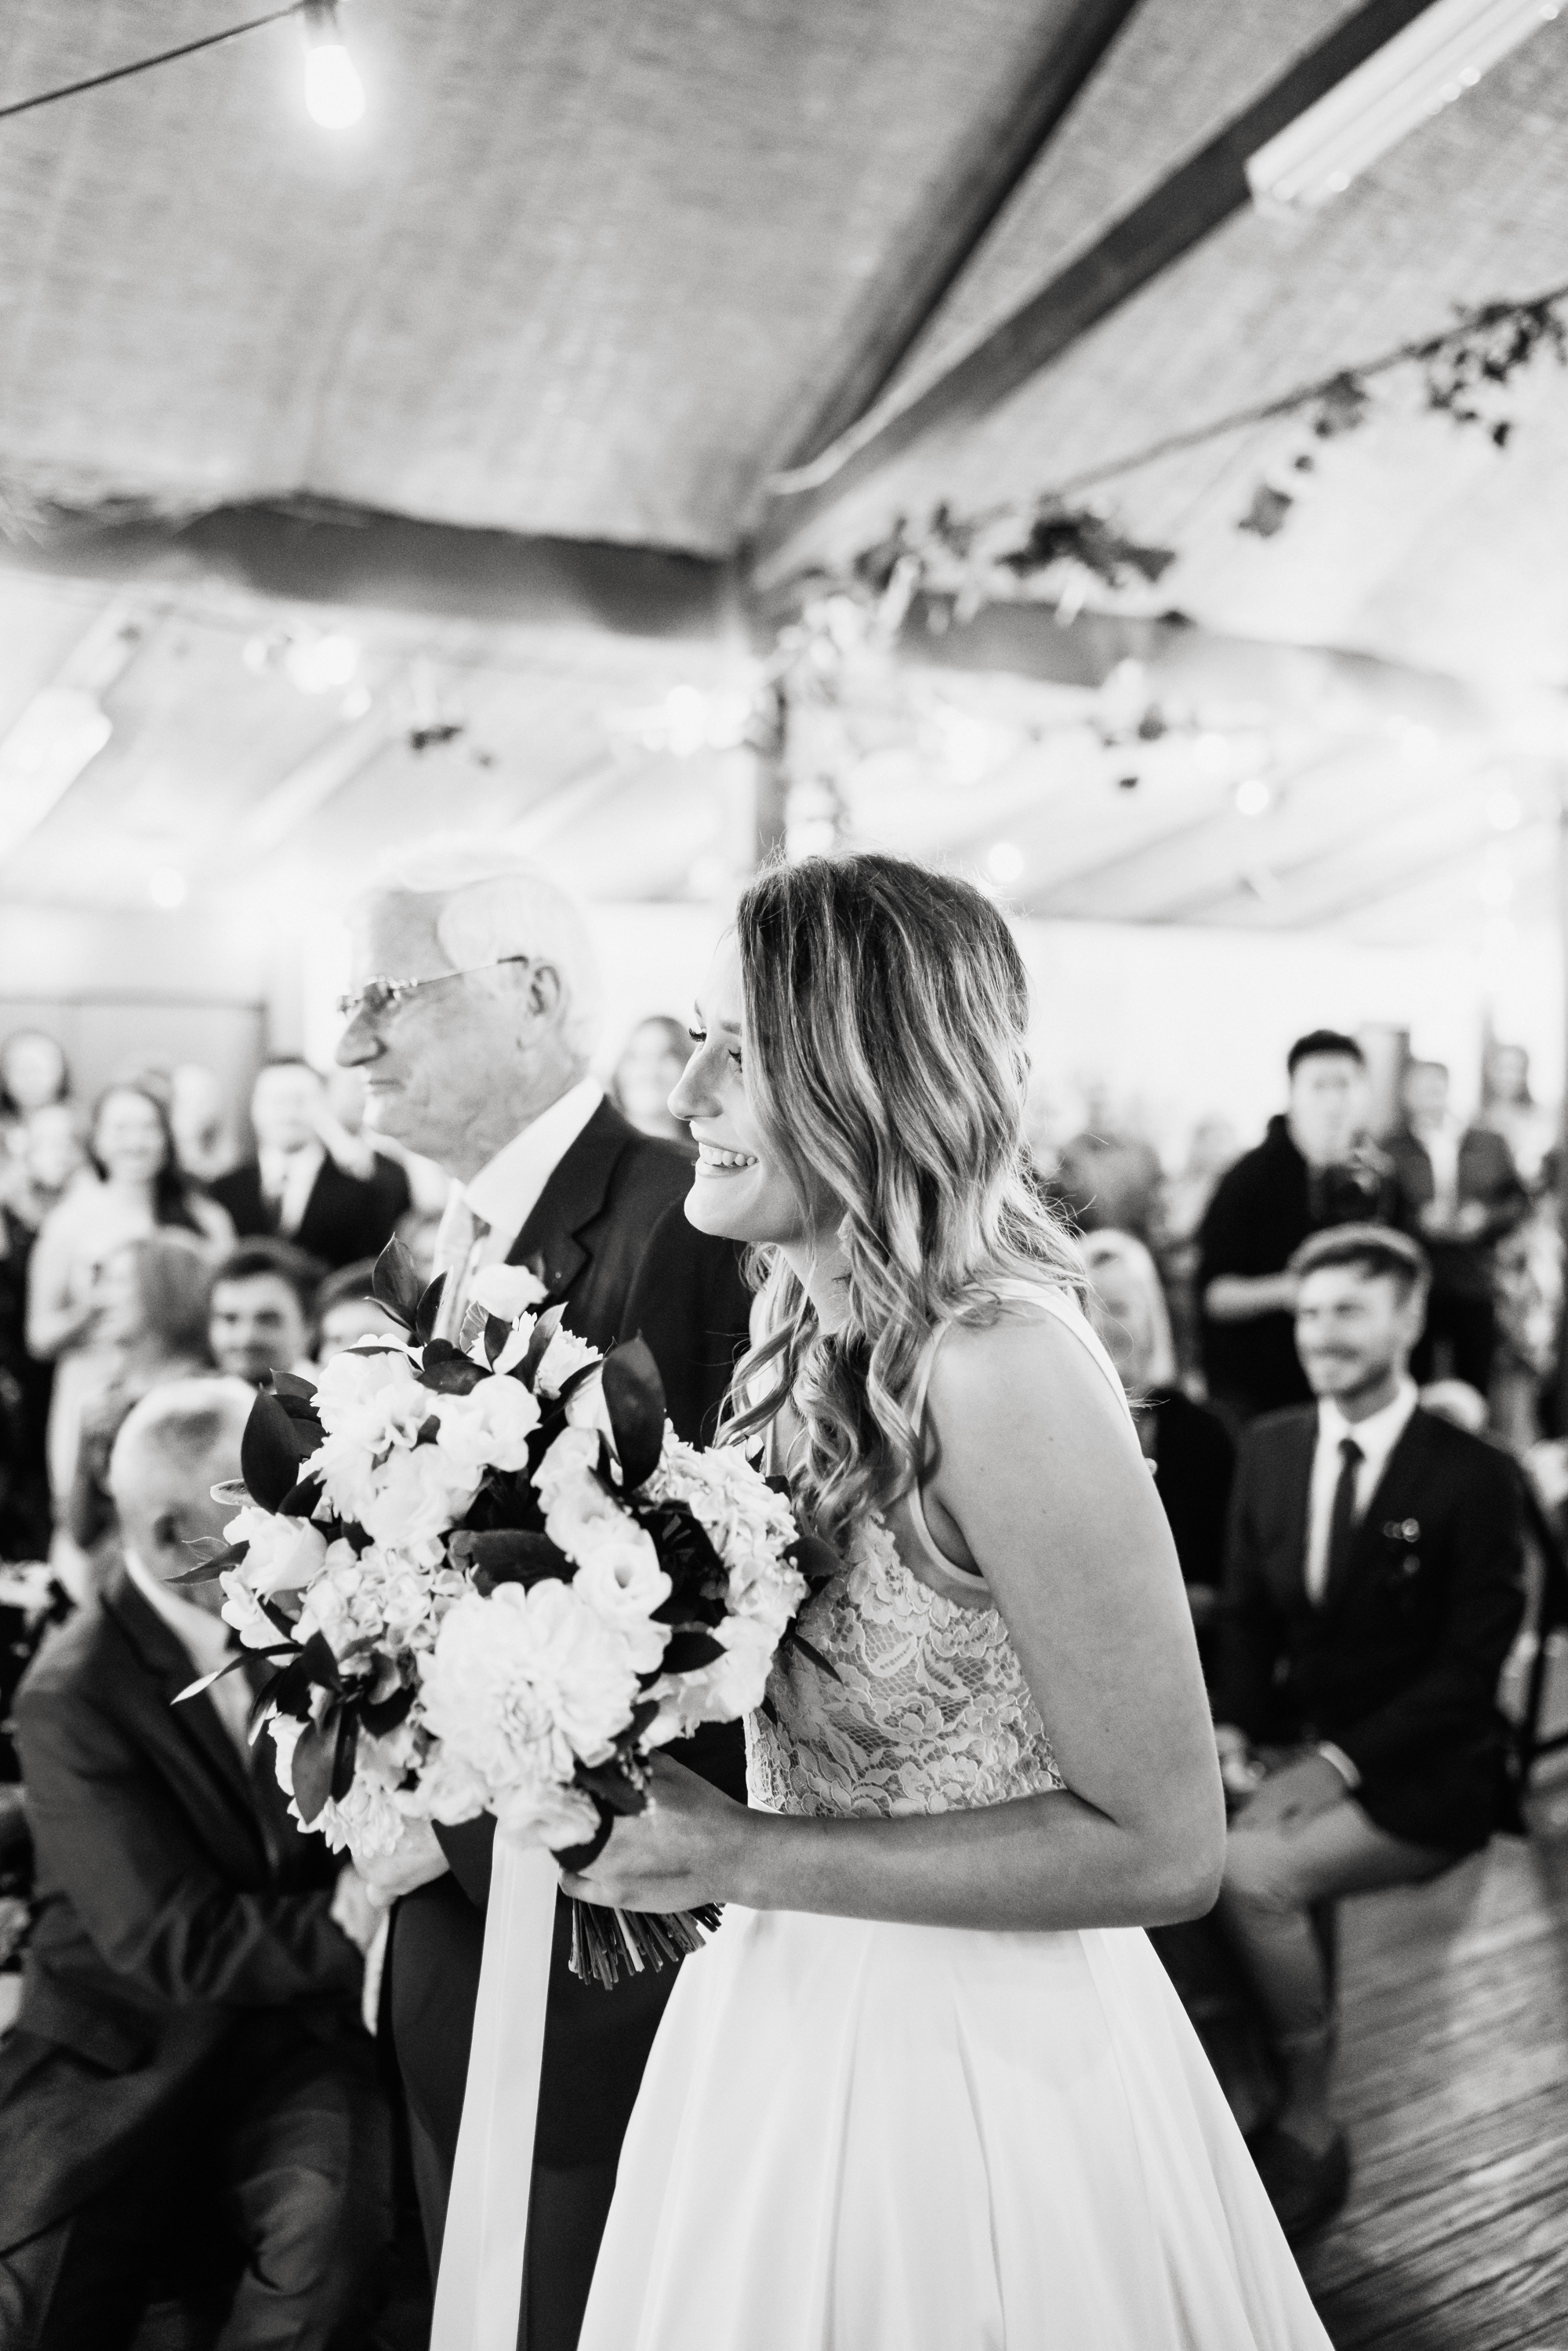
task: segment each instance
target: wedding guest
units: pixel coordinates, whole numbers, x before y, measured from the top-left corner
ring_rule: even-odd
[[[402,1335],[402,1324],[375,1298],[373,1285],[376,1260],[365,1259],[329,1276],[319,1287],[314,1299],[315,1338],[312,1352],[316,1364],[322,1365],[365,1336]]]
[[[26,1304],[29,1270],[37,1228],[86,1165],[74,1109],[63,1102],[38,1108],[27,1119],[20,1139],[23,1156],[11,1162],[0,1189],[0,1558],[17,1561],[41,1560],[49,1549],[52,1522],[47,1467],[47,1435],[53,1379],[53,1365],[32,1355],[26,1344]]]
[[[1404,1121],[1386,1141],[1403,1191],[1405,1221],[1424,1246],[1432,1270],[1427,1326],[1413,1364],[1417,1380],[1456,1376],[1486,1396],[1490,1388],[1497,1336],[1494,1289],[1497,1245],[1529,1216],[1530,1200],[1504,1136],[1483,1125],[1465,1125],[1449,1108],[1449,1073],[1444,1063],[1416,1060],[1406,1071],[1402,1091]]]
[[[224,1092],[216,1074],[204,1064],[188,1062],[175,1064],[171,1074],[170,1116],[181,1165],[190,1176],[208,1186],[233,1165],[234,1155],[226,1130]]]
[[[340,1061],[364,1071],[372,1123],[444,1168],[454,1182],[437,1256],[446,1280],[438,1331],[460,1332],[476,1277],[500,1263],[528,1268],[578,1335],[601,1349],[640,1331],[660,1366],[676,1429],[694,1440],[721,1402],[748,1319],[736,1248],[694,1232],[679,1209],[692,1179],[691,1155],[672,1142],[637,1134],[590,1075],[601,985],[579,913],[547,878],[486,842],[434,842],[395,859],[357,912],[354,953],[360,981],[346,1003]],[[615,2175],[617,2152],[674,1971],[647,1972],[603,1994],[568,1971],[570,1910],[558,1904],[524,2293],[528,2351],[572,2351]],[[393,1915],[390,1960],[392,2032],[409,2105],[415,2172],[433,2263],[438,2259],[461,2111],[482,1945],[493,1823],[486,1819],[429,1838],[411,1834],[398,1855],[375,1866],[382,1896],[404,1894]],[[730,1727],[703,1733],[684,1750],[694,1767],[738,1792],[744,1784],[740,1744]]]
[[[157,1384],[212,1370],[207,1324],[214,1270],[209,1253],[194,1236],[169,1228],[128,1244],[110,1259],[102,1273],[99,1336],[106,1346],[117,1349],[118,1360],[106,1389],[84,1412],[66,1520],[68,1534],[84,1554],[90,1554],[112,1539],[114,1522],[108,1472],[115,1437],[131,1408]]]
[[[99,1099],[91,1123],[89,1155],[95,1180],[74,1186],[44,1220],[29,1269],[27,1344],[31,1354],[56,1366],[47,1439],[51,1489],[59,1509],[69,1494],[82,1412],[89,1400],[101,1391],[113,1367],[113,1351],[99,1335],[102,1270],[115,1250],[163,1227],[187,1230],[217,1249],[233,1237],[227,1215],[186,1179],[179,1166],[166,1109],[141,1086],[116,1083]]]
[[[250,1389],[213,1377],[167,1384],[141,1399],[119,1432],[110,1479],[126,1544],[123,1568],[46,1646],[22,1683],[16,1710],[37,1860],[37,1905],[16,2028],[0,2049],[0,2338],[10,2351],[99,2351],[131,2341],[155,2277],[228,2257],[220,2319],[225,2351],[361,2351],[374,2316],[391,2229],[390,2123],[356,2004],[373,1916],[340,1860],[291,1819],[269,1758],[246,1738],[249,1687],[238,1672],[176,1706],[177,1694],[228,1655],[216,1584],[173,1591],[196,1540],[219,1535],[228,1510],[210,1489],[237,1476]]]
[[[1270,1121],[1264,1142],[1244,1155],[1220,1179],[1200,1228],[1198,1277],[1204,1372],[1212,1401],[1236,1423],[1308,1398],[1310,1391],[1295,1349],[1292,1321],[1296,1280],[1288,1269],[1294,1251],[1312,1232],[1349,1221],[1397,1221],[1401,1196],[1392,1165],[1365,1138],[1368,1095],[1364,1058],[1354,1039],[1319,1029],[1297,1040],[1288,1057],[1289,1106]]]
[[[44,1106],[31,1113],[14,1139],[15,1151],[0,1179],[0,1196],[31,1234],[37,1234],[47,1217],[88,1172],[88,1156],[81,1117],[74,1104],[66,1102]]]
[[[628,1038],[616,1064],[610,1096],[626,1119],[642,1133],[689,1144],[688,1129],[669,1110],[669,1098],[691,1058],[692,1045],[688,1031],[680,1021],[666,1016],[655,1016],[640,1022]]]
[[[14,1030],[0,1048],[0,1133],[8,1147],[17,1150],[28,1120],[36,1111],[67,1102],[71,1092],[70,1072],[65,1051],[54,1037],[40,1029]]]
[[[378,1254],[412,1202],[408,1178],[401,1165],[342,1128],[331,1113],[324,1082],[317,1071],[298,1057],[270,1061],[258,1074],[251,1098],[251,1118],[257,1143],[257,1154],[216,1180],[213,1196],[227,1209],[241,1238],[274,1235],[286,1238],[329,1270]]]
[[[1536,1102],[1530,1082],[1530,1055],[1524,1047],[1499,1040],[1493,1042],[1487,1052],[1483,1072],[1482,1108],[1479,1123],[1502,1137],[1507,1144],[1521,1180],[1533,1190],[1543,1182],[1546,1158],[1558,1144],[1558,1121],[1551,1110]]]
[[[1147,1243],[1154,1234],[1163,1175],[1158,1155],[1146,1140],[1124,1130],[1116,1116],[1111,1092],[1103,1081],[1094,1081],[1087,1091],[1084,1130],[1061,1145],[1051,1189],[1079,1230],[1113,1229],[1126,1231]]]
[[[220,1371],[258,1387],[276,1373],[308,1370],[311,1320],[321,1268],[284,1239],[262,1238],[240,1242],[216,1268],[211,1290],[208,1338],[213,1358]]]
[[[1143,1244],[1131,1235],[1103,1230],[1086,1236],[1081,1247],[1091,1286],[1087,1305],[1090,1318],[1121,1379],[1172,1531],[1207,1675],[1212,1670],[1213,1626],[1224,1578],[1225,1536],[1236,1448],[1219,1416],[1188,1396],[1180,1386],[1166,1304],[1154,1260]]]
[[[1258,2162],[1289,2234],[1301,2234],[1338,2209],[1349,2181],[1348,2149],[1329,2102],[1334,1992],[1310,1914],[1325,1899],[1428,1879],[1490,1838],[1502,1783],[1503,1733],[1494,1692],[1523,1608],[1518,1473],[1506,1454],[1420,1405],[1407,1365],[1423,1324],[1427,1271],[1419,1248],[1404,1234],[1363,1224],[1313,1236],[1293,1258],[1298,1346],[1316,1402],[1257,1422],[1244,1438],[1238,1468],[1215,1722],[1232,1784],[1249,1748],[1287,1749],[1233,1822],[1218,1917],[1254,1985],[1286,2084],[1285,2103]]]

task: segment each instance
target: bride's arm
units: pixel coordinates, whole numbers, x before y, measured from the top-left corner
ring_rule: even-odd
[[[937,1359],[928,1407],[942,1449],[927,1500],[939,1526],[983,1572],[1005,1619],[1051,1737],[1066,1790],[977,1811],[875,1820],[770,1815],[729,1804],[671,1764],[660,1765],[652,1811],[618,1823],[604,1855],[572,1890],[626,1907],[671,1909],[697,1899],[914,1922],[1022,1929],[1162,1923],[1203,1913],[1216,1897],[1223,1859],[1225,1818],[1214,1743],[1186,1597],[1162,1509],[1124,1414],[1080,1342],[1055,1322],[1030,1319],[951,1332]]]

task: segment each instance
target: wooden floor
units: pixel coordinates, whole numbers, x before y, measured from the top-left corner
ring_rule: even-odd
[[[1568,2351],[1568,1777],[1559,1761],[1531,1800],[1532,1836],[1496,1840],[1490,1851],[1430,1887],[1348,1901],[1340,1910],[1343,2030],[1338,2063],[1338,2103],[1351,2134],[1354,2174],[1351,2199],[1337,2223],[1301,2252],[1301,2269],[1338,2351]]]

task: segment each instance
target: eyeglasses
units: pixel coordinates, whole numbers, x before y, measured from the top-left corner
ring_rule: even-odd
[[[338,998],[338,1011],[347,1022],[361,1016],[373,1022],[381,1019],[416,992],[481,972],[514,964],[527,965],[533,959],[523,954],[498,958],[492,963],[419,978],[397,979],[381,976],[370,977],[359,989]]]

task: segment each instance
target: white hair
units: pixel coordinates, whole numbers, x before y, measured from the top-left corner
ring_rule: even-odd
[[[601,989],[598,962],[580,908],[557,883],[526,859],[481,836],[442,835],[393,850],[377,865],[371,884],[376,890],[438,897],[444,902],[435,916],[436,937],[455,969],[482,968],[516,956],[551,966],[561,983],[564,1003],[560,1034],[585,1067],[598,1038]]]
[[[200,1481],[220,1449],[235,1453],[255,1400],[255,1390],[240,1379],[218,1375],[202,1375],[162,1383],[141,1399],[128,1415],[116,1437],[109,1467],[109,1489],[122,1506],[132,1498],[169,1499]]]

